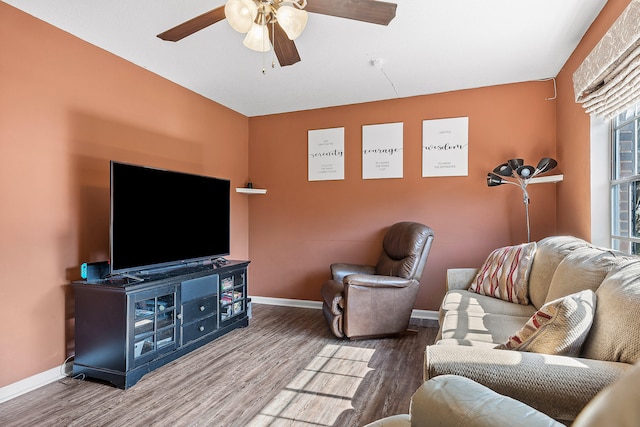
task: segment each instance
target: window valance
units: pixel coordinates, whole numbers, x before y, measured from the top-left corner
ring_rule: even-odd
[[[640,0],[632,0],[628,6],[574,73],[573,78],[576,102],[582,103],[587,113],[593,113],[604,118],[611,118],[640,100]]]

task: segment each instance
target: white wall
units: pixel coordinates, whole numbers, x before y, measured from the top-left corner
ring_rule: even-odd
[[[610,141],[611,137],[610,126],[610,122],[592,115],[591,118],[591,139],[590,143],[591,147],[590,165],[591,175],[591,242],[595,245],[605,247],[611,247],[610,232],[610,184],[611,156]]]

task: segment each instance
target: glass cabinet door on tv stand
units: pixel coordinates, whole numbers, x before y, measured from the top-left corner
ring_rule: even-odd
[[[177,336],[178,331],[177,324],[177,286],[169,286],[169,287],[136,293],[129,296],[134,318],[132,335],[133,345],[128,346],[129,350],[134,353],[129,355],[135,366],[145,362],[161,354],[175,349],[178,341]]]
[[[220,280],[221,295],[220,302],[220,323],[231,321],[235,316],[246,315],[246,279],[245,281],[246,270],[239,270],[221,275]]]

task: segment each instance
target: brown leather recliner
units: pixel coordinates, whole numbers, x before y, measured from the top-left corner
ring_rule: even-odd
[[[336,337],[363,338],[397,335],[405,332],[408,326],[424,269],[434,236],[432,229],[422,224],[411,222],[401,222],[392,225],[386,233],[383,240],[383,250],[375,266],[337,263],[331,265],[332,279],[324,283],[321,290],[323,301],[323,311],[331,331]]]

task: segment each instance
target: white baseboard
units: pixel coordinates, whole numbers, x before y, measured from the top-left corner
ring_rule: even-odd
[[[316,301],[300,300],[277,298],[267,297],[251,296],[251,301],[260,304],[284,306],[304,308],[322,309],[322,302]],[[437,311],[425,310],[420,310],[414,309],[412,312],[412,318],[433,320],[438,321],[439,315]]]
[[[291,307],[302,308],[322,309],[322,302],[317,301],[301,300],[279,298],[267,297],[254,296],[250,296],[253,303]]]
[[[65,378],[65,373],[71,372],[72,361],[63,365],[35,375],[4,387],[0,388],[0,403],[5,402],[28,392],[36,389],[63,378]],[[252,303],[283,306],[302,308],[322,309],[322,302],[316,301],[288,299],[256,296],[251,296]],[[427,310],[417,310],[413,309],[412,318],[423,319],[438,320],[438,312]]]
[[[43,372],[4,387],[0,388],[0,404],[26,393],[66,377],[64,373],[69,371],[71,366],[71,361],[62,366],[55,367]]]
[[[437,311],[427,310],[423,310],[413,309],[411,318],[439,321],[439,312]]]

